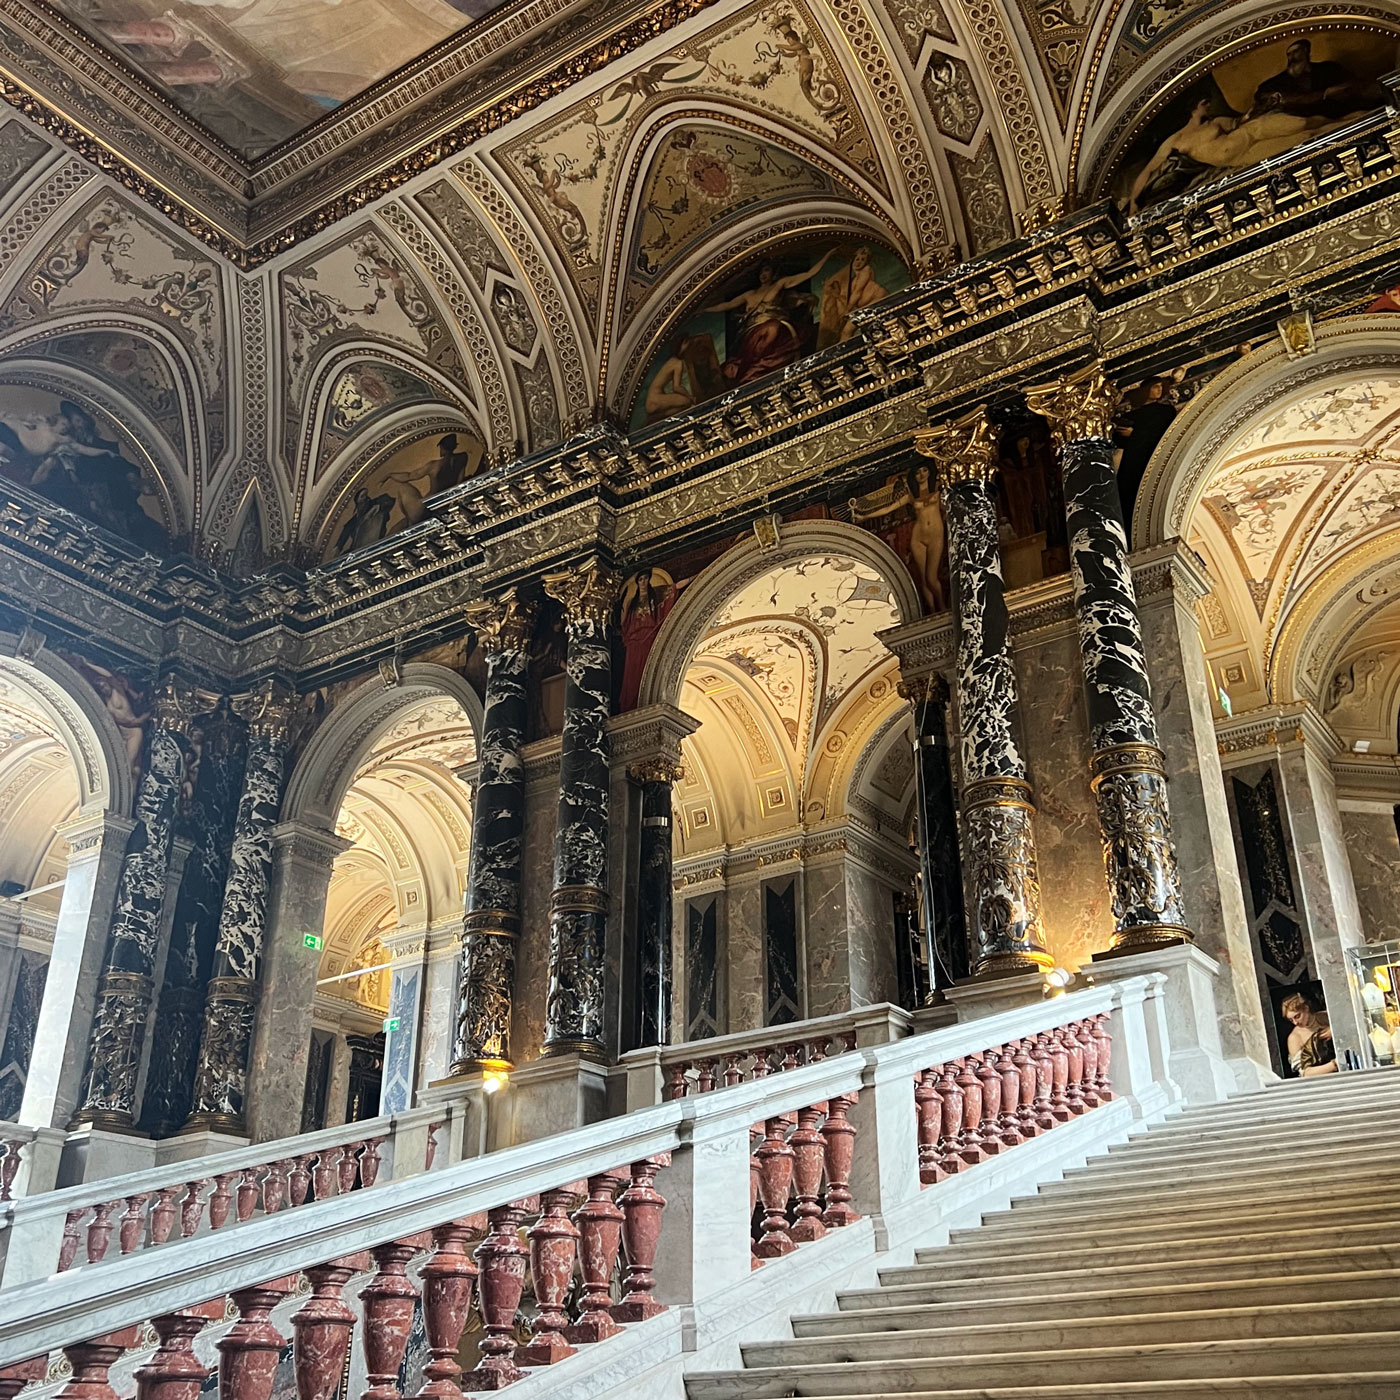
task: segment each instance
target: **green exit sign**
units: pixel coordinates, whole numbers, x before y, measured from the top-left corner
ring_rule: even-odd
[[[323,946],[323,939],[321,935],[313,933],[308,933],[304,935],[303,943],[305,947],[312,950],[320,951]]]
[[[400,1017],[386,1017],[382,1024],[382,1028],[385,1033],[396,1031],[400,1028]]]

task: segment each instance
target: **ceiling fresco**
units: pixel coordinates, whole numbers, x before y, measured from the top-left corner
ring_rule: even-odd
[[[181,110],[243,156],[259,156],[476,20],[502,7],[497,0],[54,0],[55,7],[171,99]]]

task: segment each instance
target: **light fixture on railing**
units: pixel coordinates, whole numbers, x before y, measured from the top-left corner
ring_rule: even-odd
[[[1043,985],[1045,996],[1052,997],[1063,995],[1074,979],[1074,974],[1066,969],[1057,966],[1050,969],[1045,973]]]
[[[487,1071],[483,1073],[483,1091],[488,1094],[494,1094],[504,1087],[509,1083],[509,1075],[507,1071]]]

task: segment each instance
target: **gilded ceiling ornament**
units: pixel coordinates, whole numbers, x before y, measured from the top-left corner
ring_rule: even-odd
[[[548,595],[563,604],[570,622],[606,623],[613,611],[621,584],[621,576],[595,557],[581,568],[561,571],[544,575],[541,582]]]
[[[1112,419],[1120,399],[1118,390],[1106,377],[1101,363],[1097,361],[1070,377],[1052,384],[1035,387],[1026,391],[1027,404],[1031,411],[1046,418],[1057,444],[1110,437]]]
[[[513,587],[496,599],[477,601],[467,605],[464,611],[465,618],[477,635],[479,644],[485,652],[524,651],[531,639],[538,606],[534,600],[521,597]]]
[[[997,443],[984,408],[979,408],[972,413],[946,424],[917,431],[914,436],[915,450],[934,461],[939,490],[944,490],[968,482],[991,482],[998,465]]]
[[[167,676],[159,684],[155,693],[155,708],[157,723],[162,728],[179,733],[186,730],[195,717],[213,709],[220,699],[217,694],[194,686],[173,676]]]

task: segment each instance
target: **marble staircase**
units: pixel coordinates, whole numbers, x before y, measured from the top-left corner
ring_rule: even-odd
[[[908,1266],[880,1270],[878,1287],[839,1293],[835,1312],[792,1317],[792,1338],[743,1345],[743,1369],[688,1375],[689,1400],[758,1400],[762,1397],[910,1397],[914,1400],[1147,1400],[1151,1397],[1326,1397],[1330,1400],[1379,1400],[1400,1395],[1400,1240],[1391,1226],[1393,1193],[1400,1184],[1400,1069],[1297,1081],[1180,1113],[1132,1136],[971,1228],[955,1230],[947,1244],[917,1251]]]

